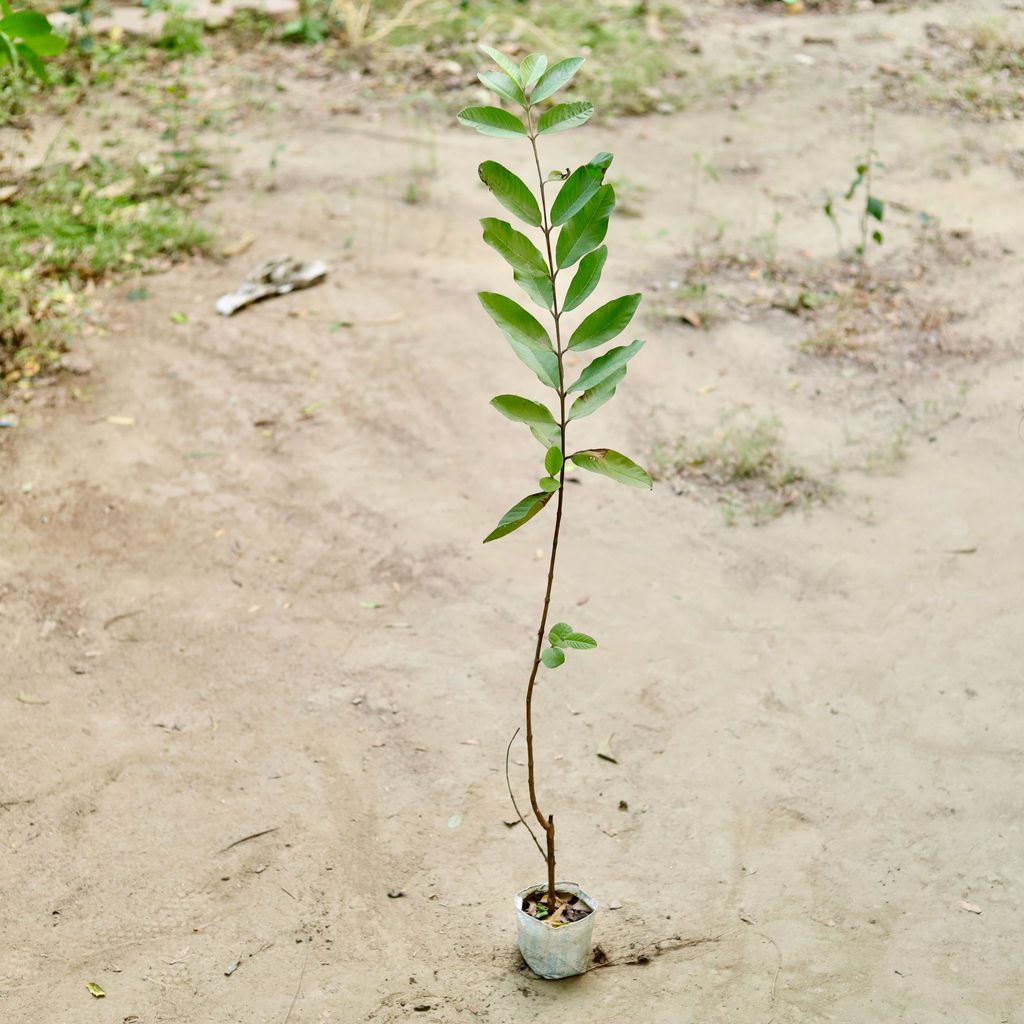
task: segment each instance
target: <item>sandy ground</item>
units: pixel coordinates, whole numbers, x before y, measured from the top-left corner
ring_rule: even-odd
[[[514,952],[511,894],[544,872],[521,827],[509,828],[501,758],[519,715],[549,536],[542,520],[486,549],[478,541],[536,474],[533,441],[487,407],[491,394],[530,388],[528,376],[483,318],[472,292],[503,285],[504,269],[480,245],[475,218],[492,211],[474,173],[480,158],[526,162],[514,146],[399,114],[310,116],[295,111],[337,97],[337,82],[289,79],[278,110],[220,141],[233,178],[208,212],[227,237],[256,234],[254,248],[224,264],[196,263],[148,280],[149,302],[126,302],[127,283],[101,303],[108,333],[81,339],[95,372],[75,380],[84,401],[29,406],[0,469],[2,676],[0,1018],[13,1024],[293,1022],[624,1021],[1024,1023],[1020,909],[1024,893],[1020,567],[1023,535],[1020,185],[1005,157],[1024,145],[1021,122],[980,123],[933,111],[878,110],[884,196],[942,213],[944,227],[972,231],[980,257],[942,266],[930,288],[961,311],[957,330],[985,354],[865,379],[796,352],[801,327],[784,311],[720,319],[705,333],[651,316],[659,285],[679,275],[692,241],[719,219],[735,242],[777,226],[780,255],[827,257],[832,237],[818,207],[821,186],[844,184],[856,153],[855,104],[927,20],[961,18],[973,5],[944,4],[832,17],[780,18],[739,10],[708,24],[706,53],[782,72],[740,103],[712,96],[681,115],[600,124],[548,145],[552,166],[612,148],[618,174],[642,189],[637,217],[616,219],[603,295],[647,288],[646,346],[614,404],[579,426],[579,438],[644,457],[661,437],[704,429],[739,402],[779,414],[790,449],[836,487],[827,505],[756,527],[661,485],[650,495],[591,476],[571,488],[555,615],[597,635],[603,648],[544,678],[539,694],[542,795],[560,823],[560,875],[581,881],[603,904],[595,936],[609,957],[651,956],[555,985],[532,978]],[[329,262],[328,283],[222,321],[211,303],[262,258],[284,251]],[[910,408],[941,407],[961,395],[953,413],[910,435],[906,459],[871,475],[843,460],[850,435],[883,442]],[[737,173],[705,178],[693,203],[693,153]],[[275,192],[261,185],[276,142],[284,141]],[[839,39],[798,62],[806,32]],[[409,180],[420,183],[417,204],[402,202]],[[618,764],[596,758],[610,738]],[[891,247],[910,244],[895,222]]]

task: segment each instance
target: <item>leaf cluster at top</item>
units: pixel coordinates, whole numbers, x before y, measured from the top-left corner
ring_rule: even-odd
[[[612,398],[627,372],[627,364],[645,344],[641,339],[609,349],[591,361],[572,382],[564,378],[564,354],[581,353],[601,346],[627,330],[642,299],[639,294],[627,294],[607,301],[583,317],[563,345],[560,317],[582,305],[599,285],[608,254],[605,240],[615,204],[615,189],[604,180],[613,155],[602,152],[575,169],[541,174],[537,142],[542,136],[579,127],[592,118],[594,107],[587,101],[545,104],[577,74],[584,60],[576,56],[551,65],[543,54],[530,54],[518,64],[501,51],[480,47],[498,67],[480,72],[480,81],[501,99],[520,108],[518,114],[499,106],[472,106],[460,111],[458,121],[489,137],[521,139],[532,145],[539,179],[539,196],[511,169],[489,159],[479,166],[480,179],[501,205],[528,229],[541,230],[541,246],[511,222],[495,217],[482,218],[483,240],[510,266],[515,284],[554,320],[555,341],[538,318],[512,298],[496,292],[481,292],[479,301],[523,364],[557,395],[560,416],[556,417],[546,405],[517,395],[499,395],[491,404],[508,419],[525,424],[545,449],[545,471],[536,490],[508,510],[484,542],[495,540],[514,532],[543,510],[564,484],[566,463],[632,486],[651,487],[650,475],[630,458],[608,448],[595,448],[569,453],[564,449],[567,423],[588,416]],[[561,298],[558,293],[559,275],[570,271],[573,275]]]

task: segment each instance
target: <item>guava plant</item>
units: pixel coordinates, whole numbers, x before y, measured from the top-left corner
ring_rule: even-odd
[[[866,261],[869,235],[878,247],[883,245],[884,237],[881,228],[885,213],[885,202],[873,193],[874,170],[885,166],[879,161],[875,143],[875,123],[873,113],[869,122],[865,156],[855,165],[855,175],[843,196],[849,202],[861,189],[864,200],[859,215],[860,241],[854,248],[862,274]],[[822,210],[833,225],[841,257],[843,248],[841,230],[835,206],[835,198],[827,192]]]
[[[505,537],[555,503],[546,585],[533,659],[525,694],[525,724],[530,807],[547,840],[545,848],[535,839],[547,865],[547,898],[536,914],[543,918],[556,912],[554,815],[543,811],[538,797],[534,745],[533,696],[541,664],[552,670],[564,664],[568,651],[596,648],[596,640],[561,621],[547,629],[565,501],[566,468],[571,465],[632,486],[651,488],[649,473],[629,458],[607,447],[570,451],[566,444],[569,424],[593,413],[612,398],[626,374],[627,364],[645,344],[640,340],[609,349],[589,362],[578,375],[567,377],[567,357],[589,352],[617,337],[631,323],[642,295],[625,295],[599,305],[570,331],[563,318],[583,305],[598,286],[608,254],[604,241],[615,204],[614,188],[603,180],[613,156],[603,151],[578,168],[544,172],[538,147],[539,138],[579,127],[589,120],[595,110],[590,102],[546,103],[574,77],[584,60],[576,56],[549,66],[545,55],[531,54],[518,63],[491,47],[481,47],[499,68],[480,73],[480,82],[517,109],[517,113],[498,106],[471,106],[459,112],[457,120],[485,135],[528,142],[537,181],[536,192],[510,169],[488,159],[479,166],[479,176],[501,205],[539,235],[543,249],[505,219],[483,218],[483,240],[509,263],[516,285],[548,315],[554,335],[519,302],[500,293],[481,292],[480,302],[519,358],[550,391],[554,407],[514,394],[499,395],[490,402],[506,419],[525,424],[544,449],[543,472],[535,489],[503,515],[484,543]],[[571,274],[563,292],[559,285]]]

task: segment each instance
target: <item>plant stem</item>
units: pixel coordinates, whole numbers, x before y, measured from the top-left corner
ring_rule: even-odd
[[[866,257],[869,223],[869,211],[872,198],[873,169],[875,150],[875,119],[874,110],[869,107],[868,145],[865,161],[866,166],[865,179],[865,203],[860,222],[861,230],[861,243],[859,255],[859,276],[862,284],[866,271]]]
[[[552,290],[552,303],[551,312],[554,320],[555,340],[559,372],[558,384],[560,440],[563,460],[559,473],[559,484],[546,587],[533,662],[526,694],[526,733],[529,791],[532,810],[546,834],[547,892],[548,911],[553,914],[556,904],[555,881],[555,828],[552,814],[545,817],[540,808],[536,790],[532,703],[534,690],[540,664],[552,591],[564,502],[566,419],[563,362],[563,353],[560,335],[560,314],[556,289],[557,269],[554,262],[551,245],[551,232],[544,189],[545,183],[539,160],[531,110],[528,106],[527,112],[529,135],[538,177],[543,218],[542,228],[546,243],[548,274]]]

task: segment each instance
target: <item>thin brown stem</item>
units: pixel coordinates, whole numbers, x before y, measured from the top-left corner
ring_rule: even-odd
[[[527,112],[529,133],[539,184],[542,212],[542,228],[545,240],[549,278],[552,291],[552,303],[551,312],[554,320],[555,340],[559,373],[558,381],[560,444],[564,460],[559,472],[559,483],[546,586],[534,657],[526,695],[526,734],[529,792],[532,810],[547,835],[547,896],[549,913],[553,913],[556,905],[555,880],[555,831],[553,816],[543,814],[537,799],[532,706],[533,695],[540,664],[551,598],[563,511],[564,497],[566,423],[563,357],[560,333],[560,314],[556,289],[557,270],[551,248],[551,233],[544,184],[533,125],[532,112],[528,107]]]
[[[510,798],[519,820],[522,823],[529,833],[542,857],[546,859],[546,855],[531,827],[521,812],[512,787],[509,774],[509,761],[511,748],[521,729],[517,728],[510,740],[506,750],[505,761],[505,775],[507,787]]]
[[[547,873],[548,907],[549,913],[554,914],[556,907],[555,870],[555,830],[553,816],[549,816],[547,830]]]

